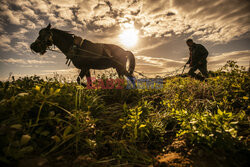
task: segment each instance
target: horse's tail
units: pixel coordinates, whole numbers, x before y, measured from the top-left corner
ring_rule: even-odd
[[[127,58],[129,59],[129,63],[128,72],[132,75],[134,71],[135,67],[135,57],[131,51],[127,51],[128,55],[127,53]]]

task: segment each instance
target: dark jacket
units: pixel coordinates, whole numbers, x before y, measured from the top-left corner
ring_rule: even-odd
[[[187,64],[190,64],[192,66],[198,65],[200,61],[203,64],[207,62],[206,59],[208,55],[208,51],[207,50],[203,45],[194,43],[192,47],[189,48],[190,52],[190,56],[188,61]]]

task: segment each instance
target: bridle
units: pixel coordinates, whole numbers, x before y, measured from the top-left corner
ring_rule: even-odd
[[[37,42],[41,43],[41,44],[46,46],[46,51],[49,47],[49,46],[53,45],[53,33],[50,31],[49,30],[50,35],[48,39],[44,40],[45,39],[40,40],[42,39],[37,38],[35,42]]]

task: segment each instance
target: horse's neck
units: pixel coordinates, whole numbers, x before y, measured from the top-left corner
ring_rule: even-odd
[[[72,36],[72,40],[68,40],[68,37],[67,39],[65,35],[65,37],[61,34],[60,34],[56,31],[52,29],[51,30],[53,34],[53,41],[54,45],[55,45],[65,54],[67,54],[72,46],[73,42],[73,38]]]

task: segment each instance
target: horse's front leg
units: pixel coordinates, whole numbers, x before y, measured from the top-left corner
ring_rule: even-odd
[[[81,81],[82,79],[87,73],[86,69],[81,69],[81,70],[78,77],[77,78],[77,83],[80,84],[81,84]],[[83,86],[85,86],[87,85],[82,83]]]
[[[92,82],[91,78],[90,69],[86,69],[86,77],[88,86],[92,86]]]

